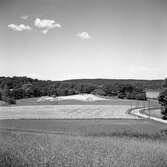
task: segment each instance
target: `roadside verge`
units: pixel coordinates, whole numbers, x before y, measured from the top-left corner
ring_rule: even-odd
[[[134,108],[129,110],[128,113],[134,116],[136,116],[140,118],[148,119],[163,123],[167,124],[167,120],[163,120],[160,118],[155,117],[147,115],[141,112],[144,110],[148,110],[151,109],[149,110],[153,109],[153,107],[147,108],[139,107],[141,108]]]

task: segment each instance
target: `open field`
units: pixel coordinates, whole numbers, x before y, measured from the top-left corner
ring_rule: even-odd
[[[141,106],[148,106],[148,101],[136,100],[121,99],[110,97],[105,97],[106,100],[88,101],[84,101],[73,99],[69,99],[54,101],[49,100],[43,101],[39,101],[40,98],[29,98],[17,100],[17,104],[15,104],[19,106],[22,105],[118,105]],[[150,100],[150,105],[159,105],[157,100]]]
[[[83,136],[60,135],[18,132],[1,131],[0,136],[0,166],[3,167],[11,166],[14,167],[25,167],[29,166],[34,167],[38,166],[43,167],[49,167],[53,166],[60,167],[64,166],[71,167],[88,167],[86,166],[95,167],[105,167],[109,166],[118,167],[167,167],[167,141],[159,138],[149,138],[141,136],[139,131],[137,137],[132,137],[129,133],[129,136],[120,133],[120,136],[104,137],[102,133],[99,137],[91,137],[91,135],[87,137]],[[99,132],[98,127],[95,131]],[[124,123],[123,127],[127,124]],[[134,129],[138,128],[136,126]]]
[[[94,167],[167,167],[167,125],[144,119],[137,119],[127,113],[127,110],[136,106],[148,105],[148,102],[140,101],[111,99],[104,101],[89,102],[73,101],[72,105],[67,105],[71,101],[63,101],[66,105],[50,105],[50,103],[40,105],[35,101],[34,105],[31,105],[34,99],[23,99],[20,104],[9,106],[0,107],[0,167],[37,167],[35,166],[43,167]],[[151,102],[157,106],[156,100]]]
[[[152,117],[162,118],[161,111],[161,109],[159,108],[154,108],[150,110],[144,110],[143,113],[147,115],[154,116]]]
[[[62,119],[66,118],[71,119],[78,119],[97,118],[131,118],[133,119],[136,118],[130,115],[126,112],[130,107],[127,105],[45,105],[47,106],[41,105],[38,105],[34,106],[10,106],[0,107],[0,119]]]
[[[111,166],[118,167],[167,167],[167,125],[156,122],[147,120],[131,119],[56,119],[29,119],[9,120],[0,120],[0,167],[6,167],[10,166],[15,167],[34,167],[38,166],[43,167],[50,167],[54,166],[59,167],[65,166],[70,167],[103,167]],[[25,106],[16,106],[16,108],[21,107],[27,107]],[[40,106],[32,106],[36,108]],[[67,104],[66,107],[70,107]],[[79,105],[73,105],[76,107]],[[126,107],[130,107],[127,104]]]
[[[152,138],[159,138],[163,137],[162,133],[167,129],[167,125],[152,121],[146,120],[123,119],[87,119],[83,120],[57,119],[53,120],[42,119],[38,120],[32,119],[28,120],[24,119],[26,120],[0,120],[0,129],[6,131],[16,131],[40,133],[46,133],[67,134],[73,135],[88,136],[103,136],[101,137],[108,136],[124,136]]]
[[[77,95],[73,95],[63,96],[53,97],[45,96],[38,98],[37,102],[50,101],[56,101],[71,100],[84,101],[89,102],[96,101],[100,101],[109,100],[107,99],[106,98],[91,94],[75,94]]]

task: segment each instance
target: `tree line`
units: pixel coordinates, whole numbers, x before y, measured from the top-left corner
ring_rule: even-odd
[[[158,100],[162,107],[161,110],[162,117],[163,119],[167,119],[167,78],[166,78],[163,83],[163,90],[159,95]]]
[[[94,94],[102,96],[116,96],[119,98],[135,99],[142,100],[146,100],[146,94],[145,89],[156,89],[157,85],[161,85],[162,81],[160,80],[151,81],[143,80],[130,80],[96,79],[86,79],[70,80],[60,81],[42,80],[34,79],[26,77],[0,77],[0,99],[9,103],[14,104],[16,99],[17,99],[46,96],[62,96],[73,95],[83,93]]]

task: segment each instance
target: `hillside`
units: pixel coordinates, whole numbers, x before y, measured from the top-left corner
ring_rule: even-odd
[[[26,77],[0,77],[0,88],[1,88],[6,84],[8,84],[11,88],[18,87],[22,86],[23,84],[30,83],[38,83],[47,85],[53,83],[59,84],[61,83],[78,84],[87,84],[102,85],[106,85],[125,84],[130,84],[135,86],[138,87],[150,90],[158,90],[162,88],[162,86],[163,80],[144,80],[126,79],[77,79],[60,81],[42,80],[34,79]]]
[[[26,77],[0,77],[0,99],[1,99],[8,102],[13,104],[15,103],[13,99],[18,99],[34,97],[49,96],[63,96],[79,94],[85,93],[88,94],[93,94],[103,96],[116,96],[120,98],[134,99],[141,100],[146,100],[146,90],[160,90],[162,87],[163,80],[143,80],[121,79],[79,79],[59,81],[42,80],[34,79]],[[9,98],[13,98],[12,100]]]
[[[110,85],[121,84],[119,85],[125,84],[123,85],[129,84],[134,85],[134,86],[149,90],[160,90],[162,87],[163,80],[143,80],[127,79],[75,79],[71,80],[65,80],[61,82],[76,83],[83,84],[83,83],[87,84],[85,83],[90,83],[98,85]]]

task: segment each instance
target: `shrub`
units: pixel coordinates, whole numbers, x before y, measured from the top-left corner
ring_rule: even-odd
[[[127,93],[126,97],[128,98],[126,99],[136,99],[136,95],[133,91],[132,93]]]
[[[161,110],[162,117],[163,119],[167,119],[167,89],[165,89],[165,90],[161,92],[158,98],[158,100],[162,107]]]
[[[146,94],[144,93],[137,93],[136,96],[136,100],[146,100]]]
[[[10,104],[16,104],[16,100],[14,98],[10,97],[3,97],[3,99],[2,100],[7,103]]]
[[[127,95],[121,92],[119,93],[118,94],[118,98],[124,99],[126,96]]]
[[[95,89],[92,93],[92,94],[104,96],[106,95],[106,93],[103,89],[99,88]]]
[[[164,107],[164,105],[161,109],[162,118],[165,119],[167,119],[167,107]]]

